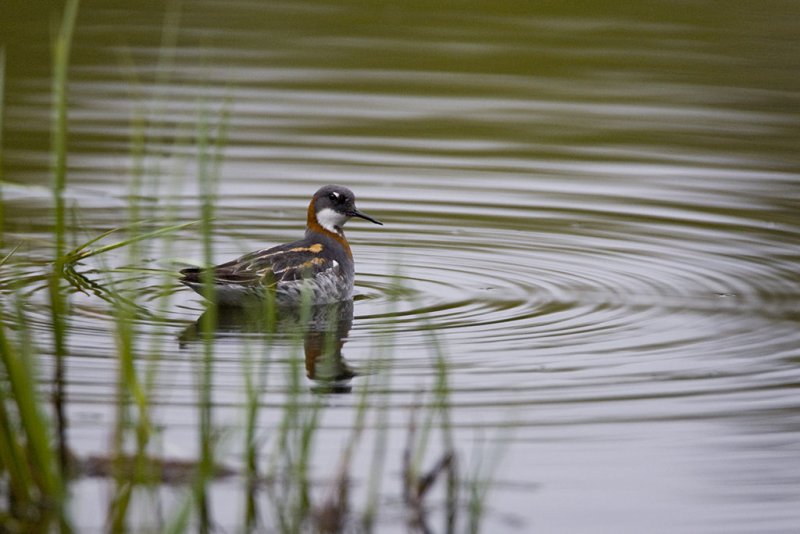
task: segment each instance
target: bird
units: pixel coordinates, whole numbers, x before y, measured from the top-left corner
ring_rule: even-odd
[[[356,208],[355,196],[351,190],[341,185],[326,185],[315,192],[308,206],[305,236],[300,240],[252,252],[227,262],[208,268],[191,267],[181,270],[179,282],[189,287],[204,297],[223,306],[242,306],[261,301],[271,293],[278,305],[296,305],[308,300],[312,305],[331,304],[352,299],[355,275],[352,251],[343,231],[344,224],[353,217],[363,219],[378,225],[384,224]]]

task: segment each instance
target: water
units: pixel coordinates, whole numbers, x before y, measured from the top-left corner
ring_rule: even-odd
[[[612,6],[498,5],[480,7],[306,2],[269,5],[246,1],[184,5],[83,2],[71,68],[69,189],[75,244],[128,222],[131,191],[142,196],[135,217],[149,229],[200,218],[196,156],[201,124],[226,124],[213,241],[216,260],[300,237],[308,198],[319,185],[339,182],[355,190],[360,208],[386,223],[380,228],[354,220],[347,227],[356,260],[358,297],[351,317],[344,313],[338,394],[319,392],[321,380],[305,379],[309,399],[321,398],[325,406],[312,469],[323,486],[333,474],[365,383],[378,381],[384,388],[369,399],[376,407],[388,402],[389,440],[381,531],[402,530],[398,475],[411,406],[427,397],[437,379],[434,337],[448,358],[454,433],[466,472],[500,451],[483,528],[488,532],[795,532],[800,522],[800,176],[796,146],[800,111],[800,9],[792,2],[678,5],[656,2]],[[176,291],[165,308],[159,298],[162,271],[177,261],[203,258],[201,232],[193,227],[141,244],[143,257],[134,266],[123,248],[86,260],[76,270],[96,287],[72,295],[67,389],[70,444],[82,457],[107,452],[115,407],[115,341],[104,293],[135,289],[138,303],[152,315],[138,322],[143,347],[156,345],[163,355],[155,378],[160,445],[167,457],[192,458],[196,453],[196,402],[201,348],[190,335],[205,306],[191,291]],[[43,354],[39,368],[50,377],[49,318],[42,274],[49,258],[53,215],[49,192],[49,16],[22,11],[0,17],[8,58],[4,146],[4,254],[20,241],[14,268],[2,270],[2,286],[16,279]],[[214,419],[233,436],[241,425],[246,367],[269,357],[269,377],[258,427],[267,438],[279,422],[292,363],[304,358],[285,339],[274,344],[234,319],[216,336],[213,381]],[[88,529],[103,527],[92,504],[103,482],[87,478],[76,484],[75,520]],[[237,483],[223,480],[214,487],[215,518],[233,530],[241,497]],[[355,493],[364,492],[376,419],[370,419],[363,452],[353,467]],[[232,438],[222,460],[237,464],[237,442]]]

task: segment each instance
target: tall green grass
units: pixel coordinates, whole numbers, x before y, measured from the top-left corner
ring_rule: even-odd
[[[67,319],[69,315],[69,302],[64,293],[63,275],[66,244],[66,210],[64,196],[67,180],[67,119],[68,113],[67,90],[68,68],[73,35],[79,4],[78,0],[69,0],[66,4],[61,25],[55,38],[53,53],[53,121],[52,133],[53,179],[52,187],[55,217],[54,230],[54,263],[50,278],[51,315],[53,331],[54,351],[56,359],[55,384],[55,414],[57,421],[57,445],[59,464],[62,468],[67,465],[68,457],[64,432],[66,427],[65,414],[64,381],[65,360],[67,356]]]
[[[27,531],[32,527],[48,531],[52,522],[63,532],[71,531],[66,509],[66,471],[69,460],[65,434],[64,361],[67,355],[67,334],[68,300],[64,294],[63,274],[66,231],[66,213],[63,195],[66,183],[67,153],[67,73],[73,32],[77,15],[78,1],[70,0],[66,4],[63,18],[55,36],[53,50],[53,120],[52,135],[53,177],[52,187],[55,217],[54,232],[54,262],[49,277],[49,289],[55,364],[53,399],[54,426],[50,424],[41,404],[36,385],[36,355],[31,332],[23,327],[17,331],[15,340],[10,339],[6,324],[0,325],[0,354],[6,379],[0,387],[0,423],[2,472],[6,476],[9,489],[7,509],[4,513],[3,524],[9,530]],[[14,324],[27,325],[23,301],[17,297],[13,310],[7,309],[7,299],[0,300],[0,318],[15,317]],[[5,72],[4,53],[1,72]],[[5,265],[11,257],[10,253],[4,260]]]

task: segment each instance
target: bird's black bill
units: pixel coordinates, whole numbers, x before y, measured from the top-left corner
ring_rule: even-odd
[[[383,225],[383,223],[372,217],[358,210],[355,209],[349,214],[354,217],[358,217],[369,221],[375,224],[382,225]]]

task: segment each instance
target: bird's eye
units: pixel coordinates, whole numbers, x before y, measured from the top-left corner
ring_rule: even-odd
[[[340,202],[344,201],[344,199],[339,192],[331,192],[328,196],[330,200],[336,203],[340,203]]]

